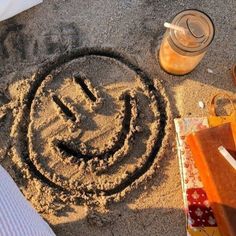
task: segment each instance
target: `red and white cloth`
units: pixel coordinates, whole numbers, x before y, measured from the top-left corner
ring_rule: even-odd
[[[200,178],[198,170],[195,165],[192,155],[191,151],[187,145],[186,140],[186,136],[192,132],[207,128],[209,127],[207,117],[201,118],[180,118],[174,120],[177,136],[177,147],[178,153],[183,195],[184,205],[186,213],[186,227],[188,236],[221,236],[219,231],[217,225],[213,212],[209,204],[207,196]]]
[[[43,219],[33,208],[20,191],[15,183],[8,173],[0,166],[0,236],[55,236],[52,230],[49,226]]]

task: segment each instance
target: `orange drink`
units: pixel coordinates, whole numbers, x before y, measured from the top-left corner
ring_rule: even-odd
[[[187,10],[178,14],[174,19],[170,25],[174,27],[168,28],[163,38],[159,52],[159,61],[162,68],[167,72],[174,75],[182,75],[186,74],[190,72],[197,66],[204,56],[208,47],[212,41],[214,36],[214,26],[212,22],[208,16],[201,12],[194,10]]]

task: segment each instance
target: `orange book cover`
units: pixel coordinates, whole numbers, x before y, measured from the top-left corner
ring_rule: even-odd
[[[223,125],[203,130],[190,134],[187,138],[187,142],[192,152],[194,160],[199,172],[210,203],[214,211],[219,228],[223,236],[236,236],[236,171],[221,154],[218,149],[219,146],[224,146],[229,153],[235,158],[236,150],[236,123],[228,123]]]

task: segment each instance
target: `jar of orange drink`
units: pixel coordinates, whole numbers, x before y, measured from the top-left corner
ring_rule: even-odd
[[[182,75],[186,74],[190,72],[197,66],[204,56],[208,47],[212,41],[214,37],[214,26],[212,20],[204,13],[197,10],[185,10],[176,15],[171,23],[168,28],[163,38],[159,52],[159,61],[162,68],[167,72],[174,75]]]

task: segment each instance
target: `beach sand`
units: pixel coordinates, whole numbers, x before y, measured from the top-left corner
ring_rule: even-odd
[[[0,164],[10,173],[25,196],[51,226],[57,235],[154,235],[181,236],[186,234],[180,178],[173,122],[173,118],[188,116],[207,116],[210,97],[219,92],[226,92],[233,97],[236,90],[230,74],[230,68],[236,61],[236,17],[233,10],[236,6],[235,1],[174,1],[170,2],[141,0],[127,1],[100,0],[96,1],[68,0],[47,1],[0,24]],[[193,72],[185,76],[172,76],[160,69],[157,54],[165,29],[163,25],[165,21],[170,22],[173,16],[184,9],[198,9],[207,13],[213,20],[216,30],[215,38],[203,60]],[[202,100],[205,106],[202,110],[198,104]]]

